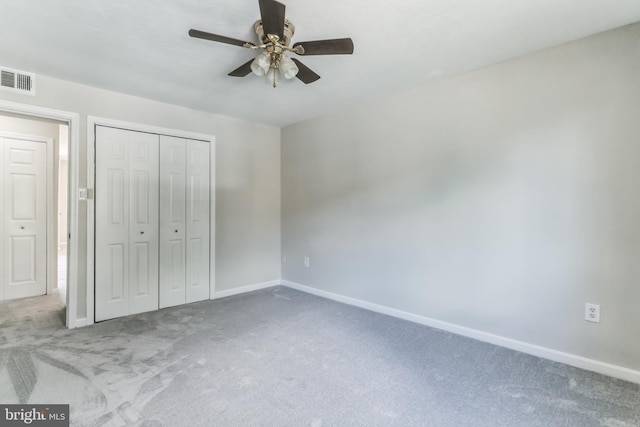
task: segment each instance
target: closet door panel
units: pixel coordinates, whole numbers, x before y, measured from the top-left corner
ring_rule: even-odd
[[[159,190],[158,177],[158,135],[96,126],[96,200],[95,295],[96,301],[95,320],[98,321],[158,309],[158,194]]]
[[[210,242],[209,231],[210,214],[209,209],[210,186],[209,165],[209,143],[193,140],[186,140],[187,166],[186,170],[187,178],[186,223],[187,237],[187,252],[188,266],[186,278],[186,303],[209,299],[209,246]]]
[[[130,223],[129,232],[130,260],[129,277],[130,283],[129,294],[130,302],[129,313],[133,314],[158,309],[158,284],[159,206],[159,139],[157,135],[138,132],[127,132],[130,134],[129,145],[131,150],[130,163],[131,184],[130,197]]]
[[[95,202],[96,206],[95,285],[95,320],[99,321],[122,316],[129,314],[128,300],[129,290],[129,206],[130,202],[129,189],[129,153],[127,135],[124,131],[110,128],[96,127],[96,161]]]
[[[168,307],[186,303],[185,289],[186,261],[185,233],[186,225],[185,219],[186,211],[186,147],[183,139],[172,137],[162,136],[160,144],[160,181],[161,185],[160,200],[160,308]]]

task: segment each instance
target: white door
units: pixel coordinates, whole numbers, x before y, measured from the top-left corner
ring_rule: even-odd
[[[185,285],[186,269],[186,249],[185,245],[186,227],[186,148],[184,140],[175,137],[161,136],[160,147],[160,181],[162,190],[160,196],[160,309],[186,303],[186,289]]]
[[[96,201],[95,294],[96,301],[95,320],[99,321],[132,314],[158,309],[158,241],[159,219],[158,207],[159,187],[158,181],[159,137],[153,134],[96,126],[96,171],[95,194]]]
[[[209,299],[209,190],[209,146],[206,142],[162,136],[160,144],[160,179],[161,183],[160,208],[160,308]]]
[[[0,204],[0,260],[0,299],[11,299],[46,294],[46,169],[46,144],[42,142],[8,138],[0,138],[0,188],[2,192]]]
[[[186,140],[187,166],[186,174],[187,178],[186,218],[187,232],[186,239],[187,245],[186,303],[205,300],[209,298],[210,281],[209,274],[209,247],[210,235],[209,231],[210,215],[210,186],[209,143],[193,140]]]

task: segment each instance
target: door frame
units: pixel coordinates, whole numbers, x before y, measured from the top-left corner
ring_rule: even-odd
[[[80,201],[78,193],[80,168],[79,159],[80,131],[80,115],[77,113],[31,105],[0,100],[0,112],[18,114],[31,117],[37,120],[38,118],[51,119],[67,123],[69,128],[69,156],[68,179],[68,240],[67,251],[68,261],[66,303],[66,328],[73,328],[86,325],[88,316],[78,317],[78,305],[79,261],[78,245],[79,239],[79,217]]]
[[[210,180],[210,232],[209,251],[210,255],[209,262],[209,299],[215,299],[215,136],[211,135],[142,124],[94,116],[87,116],[87,191],[92,195],[95,188],[95,126],[102,126],[118,128],[125,130],[142,132],[160,135],[165,135],[180,138],[204,141],[210,143],[210,166],[209,170]],[[87,201],[87,320],[88,324],[93,324],[95,319],[95,197],[89,197]]]
[[[17,140],[31,141],[45,144],[46,158],[45,170],[46,218],[46,263],[45,274],[46,294],[50,294],[55,287],[54,285],[57,279],[57,227],[54,226],[54,219],[57,219],[57,210],[54,204],[54,173],[55,169],[54,160],[54,140],[48,137],[6,132],[0,131],[0,138],[7,138]],[[4,285],[0,283],[0,286]]]

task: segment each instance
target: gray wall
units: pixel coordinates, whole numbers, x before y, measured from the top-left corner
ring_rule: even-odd
[[[86,186],[87,115],[212,135],[216,138],[216,291],[280,279],[280,129],[274,127],[148,100],[38,75],[35,97],[0,91],[0,99],[25,104],[31,104],[80,114],[80,187]],[[82,318],[86,312],[86,282],[86,205],[80,204],[80,282],[78,288],[78,317]]]
[[[640,369],[640,84],[640,25],[634,25],[554,48],[286,128],[282,129],[282,247],[287,260],[282,279],[465,327],[633,369]],[[602,304],[602,321],[598,324],[584,322],[584,302]],[[303,256],[310,256],[311,268],[303,268]]]

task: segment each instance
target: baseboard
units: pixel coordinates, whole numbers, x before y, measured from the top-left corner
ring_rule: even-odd
[[[271,287],[276,286],[281,284],[281,280],[273,280],[270,281],[248,285],[230,289],[221,291],[215,291],[213,299],[222,298],[244,293],[254,291]]]
[[[90,322],[86,317],[84,318],[78,318],[69,325],[68,326],[69,329],[79,328],[91,325],[94,323]]]
[[[512,339],[465,327],[437,320],[346,296],[284,280],[279,282],[284,286],[329,299],[424,325],[514,350],[602,374],[612,377],[640,384],[640,371],[634,370],[587,358]]]

